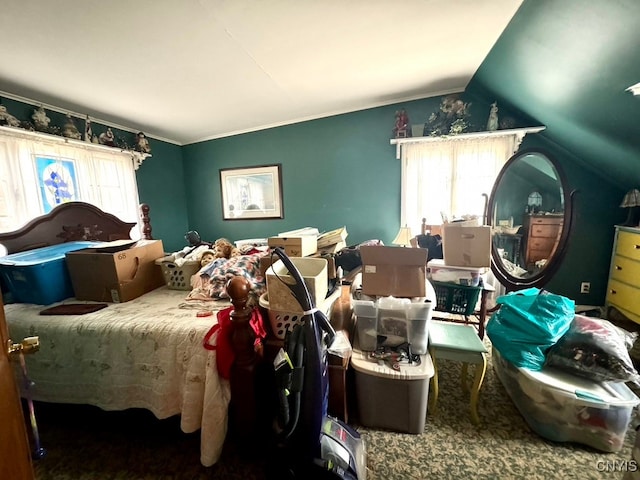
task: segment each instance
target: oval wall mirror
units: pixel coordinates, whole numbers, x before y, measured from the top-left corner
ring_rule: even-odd
[[[492,271],[499,281],[510,291],[531,287],[543,287],[562,262],[572,219],[571,202],[574,192],[568,193],[568,185],[559,165],[545,152],[538,150],[523,150],[511,157],[500,172],[494,185],[487,207],[487,222],[493,226],[492,251]]]

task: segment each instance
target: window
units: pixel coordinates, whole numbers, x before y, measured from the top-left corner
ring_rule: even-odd
[[[401,152],[402,174],[401,224],[409,226],[414,233],[420,232],[421,218],[426,218],[426,224],[441,224],[443,217],[450,219],[459,218],[465,215],[475,215],[482,218],[485,206],[483,194],[490,195],[495,180],[502,167],[519,146],[522,137],[514,134],[497,135],[462,135],[455,137],[436,137],[426,140],[403,143]]]
[[[93,204],[125,221],[139,222],[139,200],[135,175],[135,170],[141,161],[140,154],[77,141],[67,141],[61,137],[51,137],[31,132],[3,128],[0,132],[0,231],[5,232],[17,229],[32,219],[50,211],[58,204],[69,201],[82,201]]]

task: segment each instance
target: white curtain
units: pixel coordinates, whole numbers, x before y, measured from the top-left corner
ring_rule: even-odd
[[[115,149],[111,152],[104,148],[91,148],[91,144],[84,146],[80,144],[37,137],[31,138],[27,135],[2,131],[0,135],[0,231],[5,232],[14,230],[54,207],[56,203],[73,200],[90,203],[125,221],[139,222],[139,199],[135,174],[138,164],[130,152],[125,152]],[[66,190],[64,198],[57,197],[52,202],[51,189],[47,187],[41,167],[43,163],[54,167],[58,165],[73,179]],[[133,229],[133,235],[140,229]]]
[[[471,137],[452,137],[425,142],[407,143],[402,145],[402,179],[401,224],[409,226],[414,234],[419,233],[422,218],[426,218],[426,224],[441,224],[443,215],[449,219],[460,218],[465,215],[475,215],[481,218],[484,212],[485,200],[482,194],[490,195],[492,187],[500,170],[520,143],[514,134],[503,136]]]

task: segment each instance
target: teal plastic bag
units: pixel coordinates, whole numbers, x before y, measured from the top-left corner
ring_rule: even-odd
[[[504,359],[516,366],[538,371],[543,367],[547,350],[552,346],[567,332],[575,315],[575,302],[565,297],[535,288],[531,288],[498,297],[497,302],[502,307],[492,315],[487,325],[487,333],[493,345]]]

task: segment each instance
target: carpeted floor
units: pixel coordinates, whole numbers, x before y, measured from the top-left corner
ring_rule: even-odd
[[[550,442],[532,432],[510,399],[490,364],[481,394],[480,415],[483,424],[475,426],[470,423],[468,412],[468,395],[462,392],[459,381],[460,365],[453,362],[441,361],[439,409],[436,416],[428,415],[424,433],[417,435],[397,433],[362,427],[353,422],[366,441],[369,480],[450,479],[470,478],[477,479],[579,479],[622,478],[620,467],[630,460],[635,431],[630,427],[622,450],[615,453],[604,453],[583,445]],[[202,467],[199,462],[199,435],[181,433],[177,417],[160,421],[145,411],[105,412],[95,408],[80,406],[37,404],[36,410],[39,421],[41,442],[48,455],[34,463],[38,480],[77,480],[242,479],[264,479],[264,457],[257,452],[246,452],[232,442],[226,443],[221,460],[211,468]],[[602,471],[618,464],[618,472]]]

